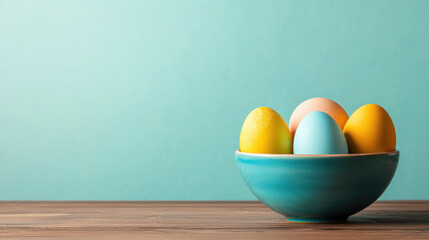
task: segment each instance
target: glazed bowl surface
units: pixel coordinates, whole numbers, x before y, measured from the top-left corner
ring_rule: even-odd
[[[239,170],[249,188],[260,201],[273,210],[285,216],[287,220],[294,222],[317,223],[346,221],[348,217],[362,210],[367,207],[379,198],[391,182],[397,167],[399,159],[399,151],[381,153],[361,154],[309,155],[285,154],[264,154],[244,153],[237,150],[235,154]]]

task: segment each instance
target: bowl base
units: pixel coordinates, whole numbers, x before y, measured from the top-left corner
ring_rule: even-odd
[[[344,217],[323,217],[305,218],[286,218],[286,221],[296,223],[343,223],[347,221],[348,217],[348,216]]]

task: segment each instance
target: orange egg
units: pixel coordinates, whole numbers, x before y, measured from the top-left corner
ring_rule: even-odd
[[[289,123],[289,127],[292,138],[294,137],[297,128],[299,124],[304,117],[311,112],[315,111],[319,111],[324,112],[334,119],[342,130],[348,118],[346,111],[337,103],[329,99],[325,98],[318,98],[312,98],[305,101],[300,104],[294,111],[291,116]]]
[[[352,114],[345,125],[343,132],[346,138],[350,153],[369,153],[395,151],[396,146],[396,134],[394,125],[388,113],[380,106],[376,104],[368,104],[361,107]]]

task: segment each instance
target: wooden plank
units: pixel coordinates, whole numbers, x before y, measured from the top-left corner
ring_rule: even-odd
[[[299,224],[286,222],[282,216],[273,212],[258,202],[113,202],[80,202],[28,201],[18,202],[2,201],[0,205],[0,239],[156,239],[310,239],[344,239],[348,238],[369,239],[429,239],[429,201],[381,201],[377,202],[365,210],[350,218],[349,223],[335,224]]]

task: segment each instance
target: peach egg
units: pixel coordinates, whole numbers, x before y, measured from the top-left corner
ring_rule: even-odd
[[[291,116],[289,123],[289,127],[292,139],[294,136],[297,128],[299,124],[304,117],[311,112],[315,111],[319,111],[324,112],[334,119],[337,123],[341,129],[343,129],[348,119],[348,116],[345,110],[336,102],[326,98],[312,98],[305,101],[300,104],[294,111]]]

